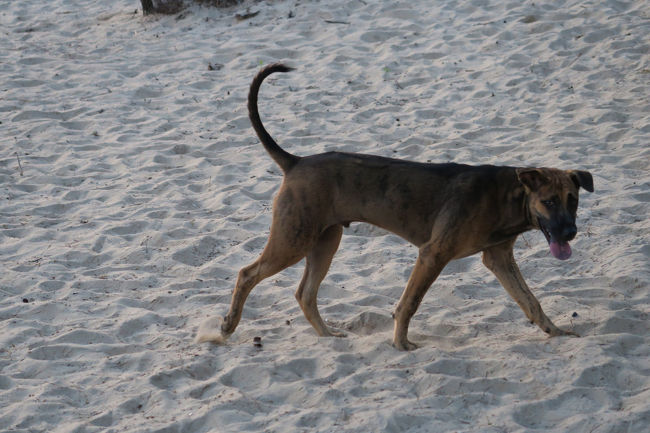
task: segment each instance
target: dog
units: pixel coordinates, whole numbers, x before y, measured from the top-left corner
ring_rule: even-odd
[[[544,234],[554,257],[564,261],[571,256],[570,242],[576,235],[576,216],[580,188],[593,192],[593,177],[588,171],[503,166],[423,163],[353,153],[331,152],[303,157],[296,156],[282,149],[269,134],[263,125],[258,112],[258,93],[264,79],[275,72],[290,72],[293,68],[277,63],[263,68],[252,81],[248,97],[248,110],[252,125],[263,146],[284,173],[283,182],[274,200],[270,233],[266,246],[258,259],[240,270],[232,296],[230,308],[218,330],[200,329],[196,340],[223,343],[235,330],[240,320],[244,304],[252,289],[261,281],[306,258],[306,267],[295,296],[306,318],[320,336],[344,336],[342,332],[329,328],[320,316],[317,306],[317,292],[341,240],[343,228],[353,222],[365,222],[381,227],[403,238],[419,248],[419,254],[405,289],[395,309],[393,344],[398,350],[411,350],[418,347],[407,338],[409,323],[427,291],[442,270],[450,261],[482,252],[482,260],[524,312],[528,319],[550,336],[578,335],[571,331],[560,329],[545,315],[539,302],[524,281],[513,256],[513,246],[518,235],[537,228]]]

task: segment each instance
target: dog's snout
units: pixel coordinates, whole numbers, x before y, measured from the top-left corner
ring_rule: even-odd
[[[569,241],[576,237],[577,232],[577,229],[575,225],[569,225],[564,227],[561,234],[562,234],[562,238],[566,241]]]

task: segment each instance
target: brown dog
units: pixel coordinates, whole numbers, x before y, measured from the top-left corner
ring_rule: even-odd
[[[417,348],[407,338],[409,322],[431,284],[449,261],[482,252],[483,262],[494,274],[530,320],[551,336],[576,334],[559,328],[545,315],[538,301],[527,286],[513,257],[513,246],[518,235],[532,229],[540,229],[548,240],[551,253],[559,259],[566,259],[572,254],[568,242],[575,237],[579,187],[593,192],[593,178],[587,171],[450,164],[426,164],[366,155],[332,152],[305,157],[295,156],[280,148],[263,126],[257,109],[257,96],[262,81],[273,72],[287,72],[292,69],[277,63],[262,69],[252,82],[248,99],[249,114],[253,127],[266,150],[284,172],[284,180],[274,202],[270,235],[265,249],[256,261],[240,270],[229,311],[222,322],[220,331],[199,330],[197,341],[223,342],[234,331],[240,320],[245,300],[255,285],[306,257],[306,270],[295,295],[306,317],[320,336],[340,336],[344,334],[327,328],[317,309],[317,292],[340,242],[343,227],[354,221],[367,222],[395,233],[419,248],[419,256],[394,314],[395,323],[393,345],[401,351]]]

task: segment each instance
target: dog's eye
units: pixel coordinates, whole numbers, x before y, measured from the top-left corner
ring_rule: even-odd
[[[552,200],[543,200],[542,203],[544,206],[550,209],[554,208],[555,206],[555,201],[551,199]]]

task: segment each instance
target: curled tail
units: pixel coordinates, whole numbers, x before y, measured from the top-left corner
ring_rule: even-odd
[[[248,105],[249,117],[256,133],[266,150],[274,160],[282,169],[285,172],[289,171],[298,161],[300,158],[285,151],[277,144],[265,129],[260,118],[257,104],[259,89],[264,79],[273,73],[278,72],[288,72],[294,69],[279,63],[275,63],[265,67],[256,75],[251,84],[248,97]]]

